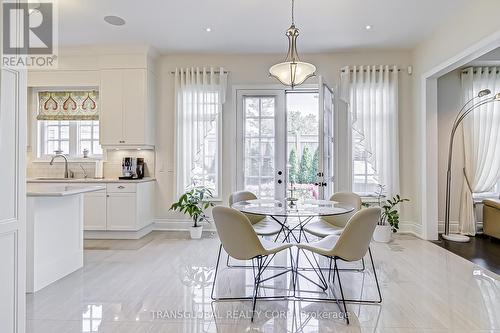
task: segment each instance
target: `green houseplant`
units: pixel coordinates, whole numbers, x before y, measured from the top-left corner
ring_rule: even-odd
[[[190,229],[191,238],[196,239],[201,238],[202,232],[202,222],[209,222],[207,215],[205,214],[205,210],[215,205],[209,201],[213,196],[211,189],[203,186],[195,186],[188,190],[188,191],[181,195],[178,201],[173,203],[169,210],[177,211],[189,215],[193,222],[193,224]]]
[[[374,233],[373,237],[375,241],[387,243],[391,240],[391,233],[395,233],[399,230],[399,226],[400,218],[398,208],[397,210],[398,205],[404,202],[409,201],[409,199],[403,198],[398,194],[392,198],[387,200],[383,200],[384,196],[384,190],[385,186],[378,184],[379,188],[377,192],[378,202],[378,206],[380,206],[382,210],[381,216]]]
[[[399,204],[410,200],[405,198],[401,198],[399,194],[388,200],[382,207],[382,211],[381,218],[379,224],[382,225],[390,225],[392,232],[395,233],[399,230],[399,218],[400,218],[398,210],[396,208]]]

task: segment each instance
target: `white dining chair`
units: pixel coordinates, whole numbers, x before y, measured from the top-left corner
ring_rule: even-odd
[[[376,226],[380,218],[381,212],[381,207],[369,207],[361,210],[354,214],[345,227],[343,232],[339,235],[334,235],[328,236],[316,242],[310,243],[301,243],[297,244],[298,249],[306,250],[333,260],[334,266],[333,283],[335,283],[335,274],[338,279],[345,318],[349,325],[349,319],[346,306],[346,302],[366,303],[382,303],[382,298],[380,288],[370,247],[370,243]],[[370,258],[379,296],[378,300],[357,300],[345,299],[337,263],[338,260],[349,262],[361,260],[365,256],[368,251]],[[340,306],[339,299],[314,299],[324,301],[336,301]]]
[[[308,223],[303,227],[304,231],[317,237],[323,238],[332,235],[340,235],[344,229],[345,226],[349,220],[355,213],[361,209],[362,205],[361,197],[355,193],[351,192],[337,192],[330,197],[330,201],[341,203],[354,208],[352,212],[345,214],[330,216],[323,216],[316,220]],[[363,257],[361,260],[361,268],[343,268],[340,270],[351,271],[355,271],[360,272],[365,270],[365,262]],[[330,261],[329,272],[329,278],[331,274],[331,267],[332,263]],[[306,235],[306,240],[308,240]]]
[[[256,233],[260,236],[270,236],[277,235],[281,232],[283,227],[277,222],[269,218],[264,215],[253,214],[249,214],[245,213]],[[254,200],[258,197],[253,193],[249,191],[239,191],[231,194],[229,198],[229,205],[231,206],[235,203],[243,201]]]
[[[287,273],[293,271],[293,267],[269,277],[263,278],[263,274],[276,254],[284,250],[292,248],[293,244],[287,243],[277,243],[258,237],[247,216],[235,209],[221,206],[215,206],[212,211],[214,221],[221,243],[219,249],[212,288],[211,296],[213,300],[221,301],[228,300],[252,300],[252,316],[251,320],[253,321],[257,299],[282,299],[285,297],[259,297],[258,292],[260,285],[264,282]],[[240,260],[252,260],[254,267],[254,291],[252,297],[214,297],[214,292],[222,248],[233,258]]]
[[[341,203],[354,208],[354,209],[351,213],[332,216],[321,216],[318,220],[307,223],[303,228],[306,232],[318,237],[324,237],[332,235],[340,235],[348,221],[355,213],[361,209],[362,202],[360,196],[351,192],[339,192],[334,194],[330,197],[330,201]]]

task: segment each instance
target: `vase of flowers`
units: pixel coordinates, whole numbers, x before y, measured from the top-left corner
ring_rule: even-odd
[[[205,210],[215,205],[208,200],[213,198],[212,192],[209,188],[202,186],[197,186],[193,187],[182,195],[177,202],[173,203],[169,210],[177,211],[189,215],[193,222],[192,226],[190,228],[190,235],[192,239],[201,239],[203,228],[202,222],[210,222],[205,212]]]

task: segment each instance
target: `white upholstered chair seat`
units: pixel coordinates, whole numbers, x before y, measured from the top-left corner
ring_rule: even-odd
[[[336,235],[331,235],[326,237],[325,237],[320,240],[316,242],[309,243],[305,243],[301,244],[301,248],[316,253],[323,255],[328,256],[331,254],[331,249],[334,248],[340,236]]]
[[[258,222],[253,224],[252,225],[257,235],[262,236],[269,236],[278,234],[281,231],[282,227],[279,223],[269,218],[264,218]]]
[[[269,236],[278,234],[281,231],[282,227],[279,223],[275,221],[270,218],[263,215],[251,214],[244,214],[249,220],[258,236]],[[240,191],[231,194],[229,198],[229,204],[231,207],[234,203],[244,201],[253,200],[258,199],[254,193],[247,191]]]
[[[324,237],[332,235],[340,235],[343,231],[345,226],[354,214],[361,209],[362,202],[360,196],[351,192],[337,192],[330,197],[330,201],[344,204],[355,208],[351,213],[331,216],[324,216],[313,222],[306,224],[303,229],[307,232],[318,237]]]
[[[260,240],[266,252],[265,255],[271,255],[279,252],[285,249],[290,248],[290,247],[295,244],[289,243],[275,243],[275,242],[264,239],[261,238]]]
[[[303,228],[307,232],[315,236],[320,237],[326,237],[332,235],[340,235],[344,229],[344,227],[339,226],[331,224],[321,219],[307,223]]]

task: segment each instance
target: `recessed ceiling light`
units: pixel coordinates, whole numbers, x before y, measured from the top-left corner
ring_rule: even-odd
[[[209,27],[206,27],[205,30],[206,32],[210,32],[213,30]]]
[[[371,30],[372,28],[372,26],[370,25],[366,25],[365,28],[367,30]]]
[[[124,19],[118,16],[110,15],[104,17],[104,21],[108,23],[109,24],[116,26],[121,26],[126,24],[124,23],[126,23]]]

